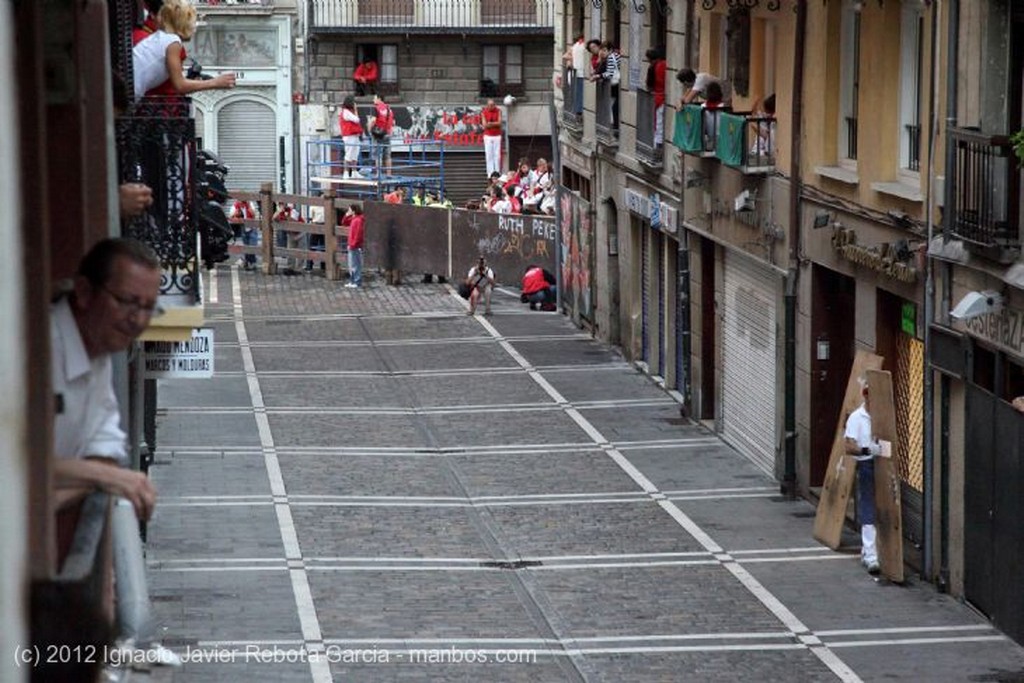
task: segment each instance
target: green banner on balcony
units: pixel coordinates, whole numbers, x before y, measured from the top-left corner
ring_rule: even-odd
[[[723,112],[719,112],[716,155],[724,164],[731,166],[742,166],[745,158],[745,130],[747,123],[745,116]]]
[[[692,153],[699,153],[703,150],[702,131],[702,109],[700,105],[687,104],[675,117],[675,126],[673,142],[681,151]]]

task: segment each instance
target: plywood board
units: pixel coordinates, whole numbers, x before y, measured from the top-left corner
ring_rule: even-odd
[[[881,368],[885,358],[866,351],[858,350],[854,359],[846,390],[841,413],[838,417],[838,423],[815,519],[813,537],[833,550],[839,547],[847,509],[855,478],[856,460],[845,454],[845,443],[844,436],[846,419],[862,402],[861,391],[858,379],[868,371]]]
[[[899,583],[904,582],[901,516],[900,481],[894,462],[898,454],[895,408],[891,375],[888,371],[868,370],[867,375],[871,401],[870,410],[874,439],[890,441],[892,458],[875,458],[875,494],[877,546],[881,573],[892,581]]]

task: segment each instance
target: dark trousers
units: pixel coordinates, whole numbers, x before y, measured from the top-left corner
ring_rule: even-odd
[[[874,459],[857,462],[857,510],[861,525],[873,525],[875,521],[875,492]]]

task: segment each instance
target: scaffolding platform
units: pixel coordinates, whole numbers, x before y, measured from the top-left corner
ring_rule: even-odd
[[[406,188],[406,196],[411,199],[420,188],[436,197],[444,195],[444,142],[431,140],[417,141],[392,140],[390,146],[390,166],[385,161],[385,152],[389,146],[372,141],[359,143],[359,157],[354,169],[360,174],[356,177],[347,175],[349,167],[344,163],[345,145],[341,138],[308,141],[306,153],[307,194],[318,195],[329,187],[334,189],[338,197],[365,200],[381,200],[385,194],[401,187]]]

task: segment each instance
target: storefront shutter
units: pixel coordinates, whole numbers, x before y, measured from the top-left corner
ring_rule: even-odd
[[[722,434],[726,441],[767,472],[774,475],[776,443],[776,354],[777,324],[776,279],[769,270],[742,256],[727,254],[725,266],[725,302],[722,338],[723,387]]]
[[[276,188],[279,175],[277,153],[276,114],[269,105],[250,100],[241,100],[226,105],[219,112],[217,118],[218,143],[217,152],[224,163],[231,167],[226,182],[228,189],[257,191],[262,183],[273,182]]]

